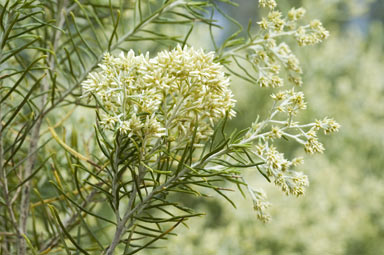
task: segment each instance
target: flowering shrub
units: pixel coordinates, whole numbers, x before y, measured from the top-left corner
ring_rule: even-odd
[[[283,138],[290,139],[304,145],[305,151],[311,154],[324,151],[323,145],[318,141],[317,133],[321,128],[325,134],[338,131],[340,125],[332,119],[326,118],[313,123],[301,124],[293,120],[295,115],[306,108],[303,92],[296,92],[294,88],[271,94],[275,103],[268,120],[254,122],[244,135],[238,134],[234,140],[226,142],[225,147],[213,153],[205,152],[207,141],[213,136],[216,123],[221,119],[234,116],[234,100],[229,87],[229,80],[224,73],[221,65],[214,62],[214,53],[205,54],[202,50],[196,51],[192,48],[183,48],[179,45],[176,49],[159,53],[155,58],[150,59],[148,54],[136,56],[132,50],[126,56],[122,52],[118,58],[106,54],[100,66],[101,72],[91,73],[88,79],[82,84],[86,95],[95,96],[104,112],[100,118],[99,124],[102,129],[114,131],[115,136],[127,137],[140,146],[139,151],[135,156],[138,160],[135,164],[142,178],[149,172],[166,173],[178,180],[189,171],[198,172],[202,170],[220,172],[229,171],[237,163],[240,167],[255,166],[268,181],[272,180],[284,193],[298,196],[303,195],[308,182],[307,176],[293,169],[304,162],[302,158],[287,159],[274,145],[274,140]],[[318,20],[312,21],[310,25],[297,27],[296,22],[303,17],[305,12],[303,8],[291,10],[284,20],[281,13],[274,10],[276,6],[274,1],[261,1],[260,6],[267,6],[272,10],[259,24],[263,31],[259,39],[250,38],[250,42],[235,50],[244,49],[258,76],[257,83],[262,87],[283,87],[283,78],[278,76],[281,66],[285,67],[290,81],[297,86],[302,85],[299,62],[285,42],[278,44],[274,38],[285,35],[293,35],[301,46],[318,43],[329,35]],[[174,169],[172,164],[164,169],[155,170],[152,160],[158,164],[175,152],[174,159],[182,145],[187,152],[190,145],[191,166],[177,166],[178,171]],[[249,188],[259,220],[268,221],[270,216],[264,211],[269,205],[262,190]],[[166,147],[169,154],[165,155],[161,150],[162,146]],[[198,160],[191,160],[196,153],[201,154]],[[204,148],[201,152],[195,148]]]
[[[243,188],[248,189],[257,217],[264,222],[270,221],[266,210],[270,205],[263,190],[251,187],[243,176],[244,169],[254,168],[269,182],[275,183],[286,195],[302,196],[308,183],[307,175],[295,169],[304,162],[301,157],[289,159],[278,148],[278,141],[284,139],[300,143],[308,153],[324,152],[324,148],[316,135],[321,129],[326,134],[337,131],[340,127],[333,119],[327,118],[304,124],[297,121],[296,115],[307,107],[303,95],[299,88],[302,84],[300,64],[283,37],[292,36],[301,46],[322,42],[329,34],[317,19],[308,25],[301,25],[304,9],[292,9],[285,18],[274,0],[260,1],[260,7],[267,7],[271,10],[259,23],[258,33],[253,35],[250,24],[247,38],[242,37],[239,30],[218,46],[213,35],[213,27],[217,25],[215,20],[206,17],[205,12],[224,12],[215,2],[177,0],[160,3],[132,1],[116,6],[114,2],[97,4],[61,1],[53,8],[54,4],[36,1],[11,4],[9,0],[2,8],[1,19],[6,26],[1,26],[4,35],[2,45],[7,51],[3,61],[11,59],[7,67],[23,61],[19,70],[7,69],[2,79],[9,79],[14,85],[3,90],[1,102],[8,98],[1,124],[0,162],[3,193],[1,202],[6,208],[3,218],[11,218],[2,227],[6,230],[4,250],[24,255],[29,250],[36,254],[60,254],[63,248],[69,255],[73,249],[87,255],[94,251],[109,255],[118,252],[133,254],[149,247],[156,241],[168,235],[180,224],[185,224],[188,218],[201,216],[175,199],[176,194],[207,196],[204,190],[214,191],[235,205],[225,192],[231,190],[225,183],[234,183],[244,195]],[[273,106],[265,120],[258,118],[248,129],[227,134],[227,120],[235,117],[235,101],[229,86],[231,74],[264,88],[274,89],[272,96]],[[207,52],[187,45],[195,23],[207,24],[215,52]],[[96,112],[95,131],[86,139],[91,122],[73,124],[69,145],[63,123],[69,118],[76,122],[76,110],[90,108]],[[136,55],[134,50],[115,56],[116,51],[133,47],[131,41],[150,41],[154,47],[164,40],[172,50],[159,51],[152,59],[149,53]],[[175,25],[192,24],[183,41],[169,31],[169,24]],[[31,28],[25,23],[31,20],[46,20],[52,16],[57,19],[54,26],[44,22]],[[102,228],[107,237],[94,235],[95,228]],[[34,177],[43,167],[47,174],[40,179]],[[22,146],[33,127],[29,147]],[[18,29],[27,28],[21,34],[10,30],[17,23]],[[14,50],[25,38],[34,38],[23,46]],[[43,46],[38,43],[40,33],[46,36]],[[79,145],[78,130],[81,126],[83,143]],[[127,31],[123,22],[132,22],[133,28]],[[16,213],[13,208],[15,203],[20,203],[20,213]],[[11,40],[25,34],[13,47]],[[32,58],[38,57],[30,64],[23,53]],[[25,162],[26,172],[17,168]],[[28,91],[25,97],[20,97],[21,91]],[[41,226],[44,230],[38,234],[36,229]],[[63,135],[55,133],[60,126]],[[68,105],[75,108],[66,113]],[[53,139],[57,142],[44,146]],[[7,236],[17,236],[16,241]],[[31,218],[31,227],[26,223]],[[40,160],[41,166],[34,166]]]

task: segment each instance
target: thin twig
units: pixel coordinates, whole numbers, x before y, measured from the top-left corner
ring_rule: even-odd
[[[19,226],[20,224],[20,232],[23,236],[27,234],[27,222],[30,209],[31,179],[24,184],[21,194],[20,213]],[[33,127],[30,145],[29,149],[29,153],[36,151],[40,137],[40,132],[41,126],[45,115],[40,115],[37,119],[35,126]],[[31,157],[27,161],[25,166],[24,175],[25,178],[31,175],[33,169],[36,162],[37,157],[37,153],[33,153]],[[43,84],[41,101],[40,102],[40,109],[44,109],[46,105],[48,98],[48,92],[50,85],[48,77]],[[59,1],[57,7],[57,11],[59,18],[55,24],[60,28],[64,25],[64,18],[61,14],[61,10],[65,8],[66,1]],[[53,52],[55,52],[58,45],[59,39],[61,35],[61,29],[56,29],[54,35],[52,39],[53,43]],[[20,245],[18,248],[18,254],[22,255],[26,254],[26,250],[27,246],[25,239],[20,241]],[[55,68],[55,57],[53,54],[49,54],[49,68],[52,72]]]

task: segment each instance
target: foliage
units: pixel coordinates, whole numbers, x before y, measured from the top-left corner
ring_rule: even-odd
[[[244,168],[254,168],[267,182],[272,182],[288,195],[302,196],[308,183],[307,176],[294,168],[304,162],[300,157],[289,159],[277,149],[282,139],[299,143],[307,153],[323,152],[324,148],[317,137],[320,130],[327,134],[338,130],[339,124],[329,117],[303,124],[297,121],[297,114],[306,108],[303,92],[299,91],[302,71],[298,59],[288,45],[290,36],[301,46],[316,44],[328,37],[328,32],[317,19],[303,25],[304,8],[292,9],[284,16],[277,8],[275,0],[260,0],[260,6],[269,8],[268,13],[254,27],[250,21],[246,34],[239,23],[228,15],[221,6],[237,5],[227,0],[209,1],[168,0],[160,1],[67,1],[9,0],[2,2],[0,15],[1,41],[0,178],[1,182],[0,233],[2,254],[35,254],[131,254],[154,247],[153,242],[168,238],[176,227],[191,218],[202,215],[179,201],[189,195],[207,197],[210,192],[216,192],[234,205],[226,193],[229,189],[225,183],[233,183],[244,196],[243,188],[248,191],[258,218],[263,221],[270,220],[266,209],[269,205],[262,190],[253,188],[244,177]],[[273,105],[265,119],[259,118],[246,130],[228,132],[227,120],[235,116],[234,101],[229,85],[229,73],[262,88],[273,88]],[[215,53],[187,47],[197,27],[209,34]],[[239,28],[220,44],[213,35],[219,26],[214,13],[219,13]],[[116,57],[116,52],[134,50]],[[134,55],[149,49],[150,53]]]

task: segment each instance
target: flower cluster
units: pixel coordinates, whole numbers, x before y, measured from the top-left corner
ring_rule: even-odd
[[[295,55],[292,52],[289,47],[286,43],[281,43],[277,45],[275,39],[269,39],[267,44],[261,44],[251,47],[251,52],[247,55],[258,68],[258,84],[262,87],[269,87],[274,88],[283,86],[283,79],[278,75],[283,67],[288,75],[288,80],[294,84],[298,86],[302,85],[301,75],[302,71],[299,61]]]
[[[261,142],[255,146],[254,154],[266,163],[259,167],[260,171],[263,171],[266,176],[273,179],[275,184],[280,187],[282,191],[288,195],[300,196],[304,194],[305,188],[309,184],[307,176],[300,172],[294,171],[293,167],[297,166],[303,163],[302,158],[295,158],[291,161],[287,160],[284,155],[285,154],[279,152],[275,147],[267,142],[263,143]]]
[[[317,130],[323,129],[325,135],[333,132],[337,132],[339,130],[340,126],[336,121],[330,118],[326,117],[322,120],[316,120],[316,125],[314,126],[314,130],[319,131]]]
[[[290,90],[280,91],[270,96],[275,100],[275,105],[272,112],[271,119],[263,123],[255,123],[253,127],[258,127],[249,131],[248,137],[260,137],[266,140],[272,139],[277,139],[282,137],[286,138],[290,138],[303,145],[306,152],[312,154],[317,153],[321,153],[324,151],[324,147],[318,139],[317,134],[319,130],[323,130],[325,135],[339,131],[340,125],[334,120],[327,117],[321,120],[316,120],[315,122],[302,125],[293,121],[293,117],[301,110],[306,109],[306,103],[304,100],[304,94],[301,92],[297,92],[293,89]],[[264,133],[260,133],[261,129],[266,127],[268,124],[272,125],[270,130]],[[278,117],[280,113],[285,115],[284,119],[278,121]]]
[[[276,94],[272,94],[271,97],[275,100],[279,102],[279,105],[275,108],[280,112],[284,112],[288,113],[289,116],[295,115],[301,110],[307,109],[306,108],[306,103],[304,100],[304,95],[302,91],[297,92],[293,89],[290,90],[280,91]]]
[[[266,211],[270,206],[271,205],[270,203],[266,201],[266,195],[264,191],[260,189],[256,189],[248,187],[253,203],[253,207],[257,214],[257,218],[262,221],[266,222],[270,221],[271,217]]]
[[[298,59],[292,52],[286,43],[277,43],[277,38],[288,35],[295,37],[300,46],[309,45],[318,43],[327,38],[329,34],[322,25],[320,21],[316,20],[311,21],[309,25],[299,26],[298,23],[305,15],[305,9],[301,8],[296,9],[294,8],[289,11],[286,18],[280,11],[275,10],[276,1],[260,0],[258,4],[262,7],[268,7],[271,9],[268,15],[264,17],[258,23],[262,31],[262,39],[253,42],[249,48],[248,57],[253,63],[258,74],[257,83],[262,87],[269,87],[273,88],[283,86],[283,80],[279,74],[283,66],[287,74],[288,81],[301,87],[302,83],[301,75],[302,71]]]
[[[267,7],[271,9],[274,9],[277,5],[275,0],[259,0],[259,6],[263,8]]]
[[[245,142],[255,142],[251,153],[264,163],[258,166],[259,171],[281,189],[285,194],[289,195],[300,196],[304,194],[306,186],[309,186],[308,177],[301,172],[294,170],[294,168],[304,163],[303,158],[299,157],[291,160],[287,159],[283,153],[279,152],[273,141],[281,138],[290,139],[303,145],[305,152],[312,154],[315,153],[320,153],[324,151],[324,147],[317,137],[318,131],[322,130],[327,134],[338,131],[340,125],[331,118],[327,118],[306,124],[300,124],[292,119],[301,110],[306,109],[306,104],[304,100],[304,94],[301,92],[297,92],[293,89],[289,90],[279,91],[271,96],[275,102],[272,112],[268,119],[260,122],[258,120],[253,123],[252,126],[245,135]],[[256,210],[259,215],[261,209],[256,206]]]
[[[329,134],[334,132],[338,132],[340,125],[334,120],[326,117],[322,120],[316,120],[312,127],[308,132],[303,134],[305,136],[306,140],[304,144],[304,148],[306,152],[312,154],[317,153],[321,153],[324,151],[324,147],[321,142],[319,142],[317,137],[317,133],[321,128],[324,132],[324,134]]]
[[[297,41],[301,46],[315,44],[321,42],[329,36],[329,32],[323,27],[322,23],[318,20],[312,20],[310,24],[298,27],[298,21],[302,19],[307,11],[303,8],[299,8],[297,9],[293,8],[288,12],[287,17],[283,17],[283,14],[279,11],[275,10],[276,4],[274,0],[269,1],[267,0],[260,0],[258,4],[262,7],[269,7],[271,10],[268,15],[259,22],[258,23],[262,29],[266,31],[265,38],[278,36],[280,32],[285,32],[285,34],[294,34]]]
[[[303,7],[297,9],[293,8],[289,11],[287,16],[289,21],[295,21],[299,20],[303,18],[306,12],[306,11]]]
[[[300,46],[311,45],[316,44],[322,41],[328,37],[329,36],[329,32],[323,27],[322,23],[318,20],[314,20],[308,25],[299,27],[296,32],[295,36]]]
[[[197,139],[204,139],[211,135],[214,123],[228,114],[229,118],[235,115],[233,109],[235,101],[229,86],[229,79],[225,74],[221,65],[214,62],[214,52],[206,53],[200,50],[179,46],[171,51],[162,51],[153,58],[149,58],[149,54],[136,56],[132,50],[126,54],[122,53],[117,57],[106,53],[98,71],[91,73],[86,81],[82,84],[84,93],[88,96],[92,95],[96,97],[105,110],[100,122],[103,127],[110,130],[119,130],[121,134],[131,137],[146,138],[167,136],[178,141],[189,139],[192,133],[196,132]]]
[[[307,133],[306,134],[307,141],[304,144],[304,150],[308,153],[312,154],[317,153],[321,153],[325,150],[323,144],[320,142],[319,141],[317,137],[317,133],[312,130]]]
[[[290,138],[304,145],[304,150],[308,153],[320,153],[324,151],[324,147],[319,141],[317,137],[317,131],[321,129],[327,134],[331,132],[335,132],[339,130],[340,125],[333,120],[328,118],[304,125],[300,125],[296,122],[292,122],[290,118],[284,121],[280,121],[272,119],[258,123],[256,122],[246,135],[248,141],[252,141],[259,140],[258,144],[254,148],[252,153],[265,163],[257,167],[268,177],[273,179],[275,184],[281,188],[285,194],[299,196],[304,194],[305,188],[309,184],[307,176],[300,172],[293,170],[293,168],[300,165],[304,162],[301,157],[290,160],[286,159],[283,153],[279,152],[276,147],[272,144],[273,140],[283,137],[287,139]],[[288,104],[292,99],[288,98],[280,105]],[[262,132],[263,129],[268,129],[268,125],[272,125],[269,131]],[[272,115],[273,116],[280,111],[276,110]],[[276,106],[277,109],[281,106]],[[304,130],[309,128],[309,131]]]

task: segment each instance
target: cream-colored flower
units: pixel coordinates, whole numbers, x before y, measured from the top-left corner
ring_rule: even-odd
[[[271,204],[265,200],[267,197],[264,191],[260,189],[256,189],[248,187],[253,203],[253,207],[257,214],[257,218],[265,223],[270,221],[271,217],[265,210],[271,206]]]
[[[156,57],[150,59],[148,54],[136,56],[132,49],[127,53],[122,53],[116,57],[108,53],[104,57],[99,70],[90,74],[87,80],[82,84],[85,95],[95,95],[107,111],[101,122],[106,129],[113,130],[119,130],[122,134],[130,136],[135,135],[144,139],[160,137],[167,135],[171,135],[175,137],[182,136],[181,140],[189,140],[196,129],[198,139],[206,139],[212,132],[212,126],[220,119],[226,116],[232,117],[236,114],[233,109],[235,102],[233,95],[229,87],[229,78],[225,75],[223,67],[219,64],[214,62],[214,52],[205,53],[202,49],[196,50],[192,48],[178,46],[175,50],[159,52]]]
[[[325,134],[330,134],[328,133],[336,132],[339,130],[340,126],[334,119],[328,118],[327,117],[322,120],[317,120],[315,125],[316,129],[323,129]]]
[[[267,7],[271,9],[274,9],[277,5],[275,0],[259,0],[259,6],[263,8]]]

